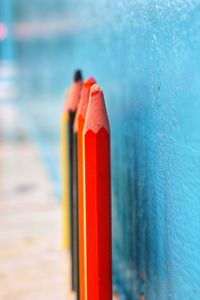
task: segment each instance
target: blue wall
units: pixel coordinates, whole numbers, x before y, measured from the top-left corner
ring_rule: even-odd
[[[32,108],[31,96],[39,94],[42,99],[52,99],[48,114],[45,109],[40,112],[46,120],[46,132],[54,126],[48,137],[58,146],[59,124],[52,107],[61,107],[62,91],[70,82],[71,74],[75,68],[82,67],[85,76],[94,75],[104,91],[110,119],[112,136],[112,190],[113,212],[113,271],[115,286],[127,299],[137,300],[142,291],[145,295],[145,300],[163,300],[167,299],[180,300],[200,300],[200,0],[177,1],[160,0],[156,1],[124,0],[109,1],[103,0],[69,0],[67,1],[49,1],[57,7],[57,11],[36,14],[35,19],[41,19],[67,20],[66,30],[45,39],[41,37],[17,40],[18,58],[22,70],[29,71],[27,76],[21,74],[26,99]],[[31,110],[36,119],[40,120],[37,110]],[[40,5],[37,0],[34,5]],[[24,18],[20,15],[18,21]]]
[[[6,27],[6,32],[7,30],[6,36],[2,41],[0,38],[0,63],[2,60],[11,61],[13,60],[13,51],[12,46],[13,48],[12,37],[12,10],[11,1],[9,0],[0,0],[0,22],[4,24]]]

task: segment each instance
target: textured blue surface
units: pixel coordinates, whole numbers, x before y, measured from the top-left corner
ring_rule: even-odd
[[[36,1],[32,4],[34,12],[31,19],[67,21],[66,29],[47,38],[39,37],[18,41],[16,50],[21,67],[22,87],[28,100],[34,91],[35,103],[29,102],[33,115],[41,122],[41,113],[46,121],[38,126],[45,129],[54,145],[58,142],[59,126],[54,108],[61,107],[62,90],[69,82],[74,68],[81,67],[84,71],[85,76],[94,75],[104,91],[110,119],[112,136],[112,190],[113,212],[113,271],[115,286],[128,299],[136,300],[143,291],[146,299],[151,300],[200,300],[200,294],[200,1],[196,0],[157,1],[121,0],[112,1],[100,0],[49,1],[57,10],[36,9],[40,2]],[[37,108],[42,106],[37,96],[51,99],[47,112],[44,108],[39,115]],[[23,15],[18,14],[18,21],[23,20]]]

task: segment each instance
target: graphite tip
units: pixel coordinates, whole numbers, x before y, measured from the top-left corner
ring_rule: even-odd
[[[76,70],[74,74],[74,81],[76,82],[82,80],[82,75],[81,70]]]

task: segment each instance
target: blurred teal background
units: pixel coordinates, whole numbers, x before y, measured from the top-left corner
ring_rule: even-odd
[[[31,2],[23,0],[1,0],[1,4],[9,1],[12,6],[14,50],[12,56],[17,66],[17,84],[20,92],[17,101],[23,112],[30,135],[36,142],[54,183],[59,199],[60,191],[59,132],[59,118],[63,102],[64,90],[71,82],[73,71],[77,68],[82,68],[85,77],[94,76],[104,91],[111,126],[112,142],[113,268],[114,286],[125,299],[136,300],[142,292],[147,300],[179,300],[200,300],[200,127],[200,0],[179,1],[159,0],[118,0],[114,1],[98,0],[36,0]]]

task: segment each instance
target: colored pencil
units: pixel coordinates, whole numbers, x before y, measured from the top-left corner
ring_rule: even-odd
[[[76,290],[76,266],[74,263],[74,255],[75,257],[74,248],[74,239],[77,235],[77,232],[75,231],[73,217],[74,216],[73,197],[74,184],[73,179],[74,179],[73,168],[73,157],[74,153],[73,144],[73,125],[75,116],[80,99],[81,92],[82,86],[82,76],[79,70],[75,72],[74,80],[68,94],[67,101],[65,108],[66,120],[66,128],[67,143],[66,143],[68,158],[68,181],[66,185],[68,184],[69,189],[68,190],[69,204],[66,204],[68,198],[63,199],[64,204],[63,205],[63,209],[69,205],[70,217],[70,234],[71,262],[72,286],[72,290]],[[65,216],[65,211],[62,215]],[[68,226],[64,225],[66,228]]]
[[[84,138],[84,151],[85,173],[85,190],[86,212],[86,255],[87,275],[86,282],[87,288],[86,292],[87,300],[112,300],[112,285],[111,262],[111,206],[110,175],[110,133],[109,124],[103,94],[99,87],[96,85],[91,86],[91,93],[87,111],[83,134]]]
[[[73,219],[73,225],[72,223],[73,229],[73,262],[74,270],[73,274],[74,278],[73,279],[74,285],[74,289],[77,293],[77,299],[79,299],[79,270],[78,251],[78,177],[78,172],[77,167],[78,169],[77,158],[78,160],[77,153],[77,132],[74,131],[73,134],[73,162],[72,160],[73,166]]]
[[[78,241],[79,269],[79,300],[86,300],[85,294],[86,282],[86,276],[85,243],[85,211],[84,194],[83,187],[84,183],[83,172],[83,130],[85,119],[90,93],[90,88],[95,82],[94,78],[90,78],[84,82],[82,90],[80,103],[76,114],[74,126],[74,130],[77,134],[77,144],[78,152],[77,150],[78,158],[78,237],[79,237]]]
[[[63,245],[64,249],[69,249],[70,247],[70,214],[69,209],[70,211],[70,205],[69,200],[70,202],[69,191],[69,158],[68,160],[69,154],[69,140],[67,126],[68,121],[69,117],[67,112],[64,110],[61,117],[61,164],[62,192],[62,227],[63,241]]]

